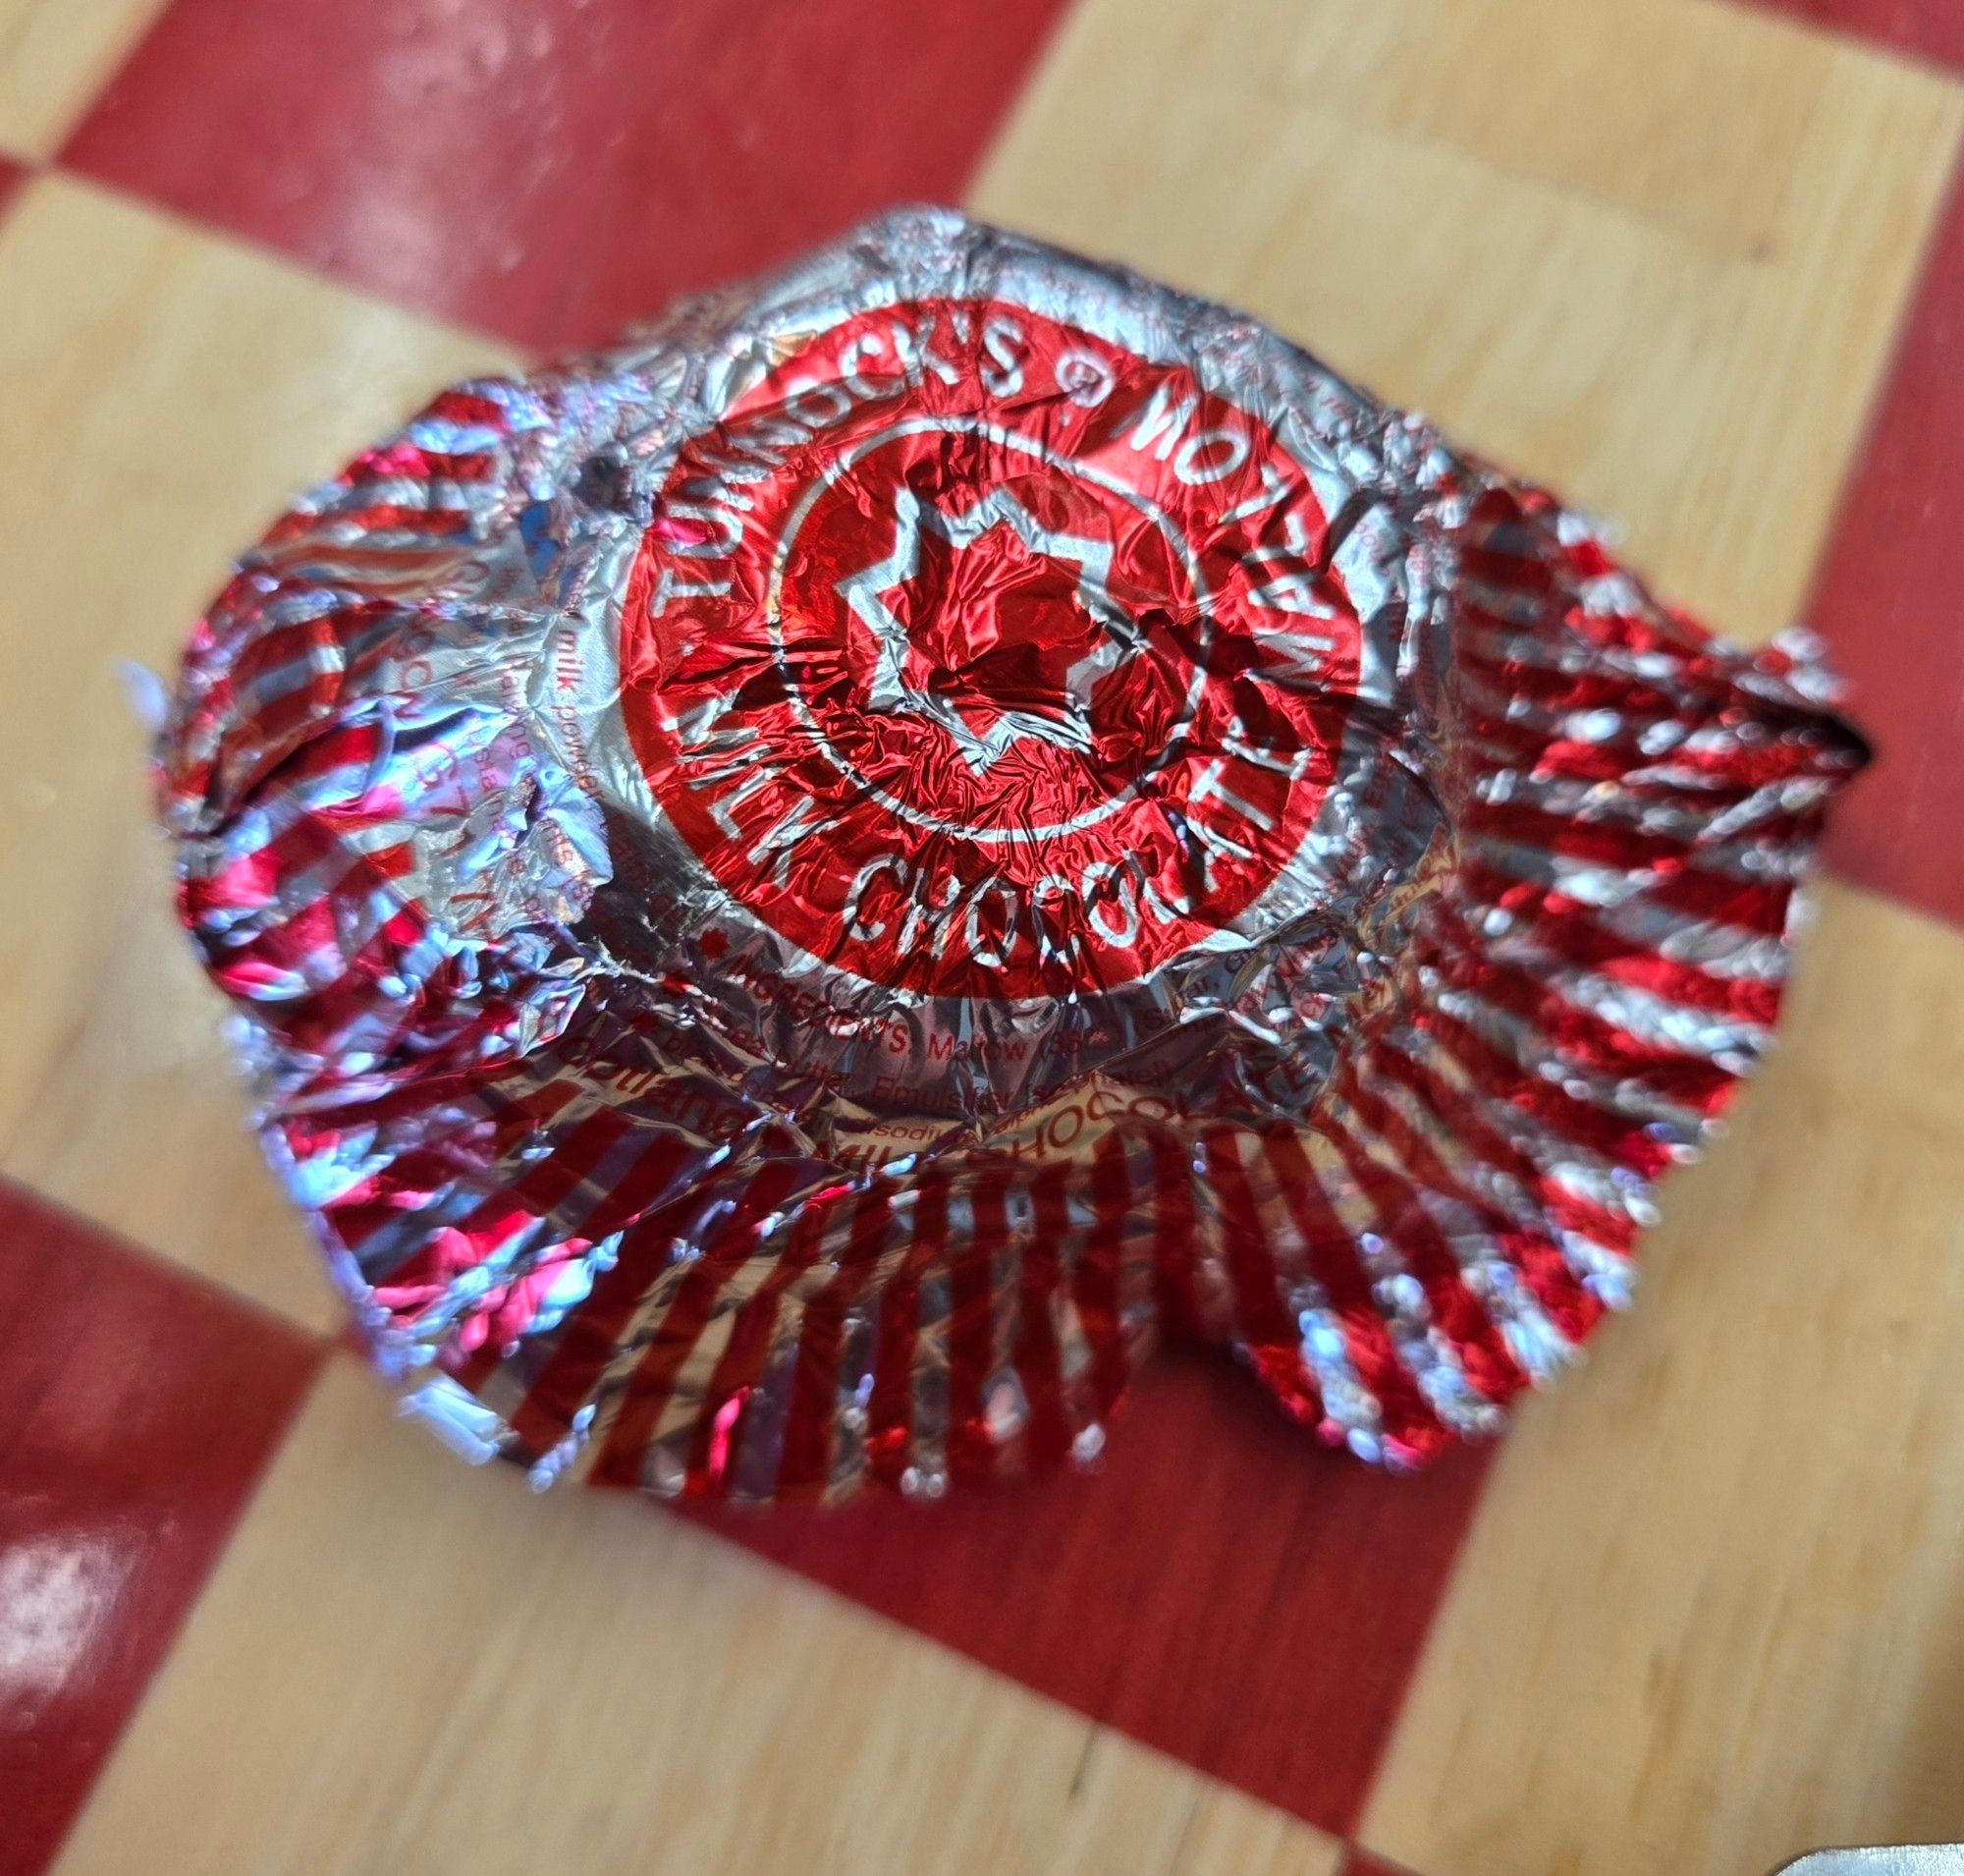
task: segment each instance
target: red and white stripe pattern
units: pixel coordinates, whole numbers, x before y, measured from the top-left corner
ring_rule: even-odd
[[[1452,1439],[1493,1434],[1512,1395],[1564,1367],[1605,1310],[1624,1301],[1656,1177],[1692,1153],[1768,1042],[1785,971],[1796,889],[1829,797],[1864,757],[1805,664],[1780,651],[1750,660],[1655,604],[1555,502],[1481,469],[1442,504],[1438,549],[1450,592],[1450,861],[1302,1124],[1203,1114],[1141,1124],[1092,1089],[1067,1155],[1043,1155],[1028,1130],[872,1170],[827,1162],[776,1119],[702,1076],[642,1085],[590,1074],[628,1016],[551,977],[523,943],[480,944],[439,927],[416,902],[407,827],[447,852],[481,836],[448,772],[402,758],[415,732],[372,708],[361,679],[414,628],[419,598],[522,505],[515,443],[564,415],[551,383],[464,385],[297,508],[244,564],[195,637],[162,761],[166,817],[180,841],[183,912],[215,979],[248,1012],[270,1148],[318,1227],[368,1332],[422,1412],[467,1451],[672,1497],[846,1496],[867,1480],[925,1495],[1099,1452],[1128,1379],[1164,1334],[1231,1348],[1295,1422],[1368,1460],[1410,1466]]]

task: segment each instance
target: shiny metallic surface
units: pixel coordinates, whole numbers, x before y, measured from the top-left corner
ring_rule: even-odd
[[[1510,1396],[1558,1372],[1629,1282],[1654,1179],[1694,1153],[1772,1036],[1800,881],[1829,799],[1865,758],[1805,640],[1748,657],[1657,604],[1577,517],[1352,388],[1250,319],[941,211],[896,213],[768,281],[686,304],[622,349],[522,379],[463,384],[302,502],[247,557],[195,635],[159,757],[187,926],[239,1016],[269,1152],[307,1210],[380,1362],[461,1451],[667,1495],[845,1497],[869,1480],[926,1496],[1031,1464],[1095,1460],[1130,1374],[1167,1334],[1221,1342],[1318,1438],[1397,1467],[1500,1425]]]
[[[1959,1876],[1964,1870],[1964,1845],[1926,1845],[1824,1849],[1811,1852],[1780,1865],[1771,1876]]]

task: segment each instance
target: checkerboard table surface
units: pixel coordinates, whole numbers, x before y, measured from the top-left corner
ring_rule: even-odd
[[[1952,184],[1964,115],[1964,10],[1940,0],[1007,0],[985,9],[859,0],[0,0],[0,1870],[1374,1872],[1759,1872],[1815,1844],[1964,1838],[1964,208]],[[1102,1469],[924,1510],[869,1501],[835,1516],[688,1517],[463,1466],[400,1420],[353,1354],[301,1229],[251,1147],[209,993],[174,928],[124,661],[164,668],[235,551],[285,502],[450,377],[598,338],[676,292],[781,258],[891,201],[941,198],[1248,307],[1380,392],[1624,525],[1628,553],[1668,594],[1748,640],[1804,618],[1828,638],[1881,753],[1837,826],[1780,1053],[1712,1161],[1669,1186],[1638,1309],[1497,1446],[1393,1481],[1306,1449],[1231,1374],[1172,1361],[1143,1386]]]

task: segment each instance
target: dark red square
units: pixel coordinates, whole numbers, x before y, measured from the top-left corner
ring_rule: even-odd
[[[1952,190],[1890,380],[1847,492],[1808,617],[1829,641],[1835,666],[1851,681],[1856,715],[1877,745],[1878,759],[1830,823],[1826,855],[1839,872],[1953,921],[1964,922],[1964,630],[1958,621],[1964,579],[1964,189]]]
[[[4,154],[0,152],[0,211],[4,211],[9,200],[25,180],[26,172]]]
[[[176,0],[77,132],[64,157],[71,166],[278,248],[395,299],[544,348],[592,342],[659,309],[673,295],[779,260],[898,199],[954,199],[1020,83],[1062,0],[927,5],[917,0]]]
[[[321,1349],[279,1321],[133,1251],[0,1181],[0,1819],[7,1870],[36,1870],[51,1856],[189,1610],[315,1371]]]
[[[1485,1457],[1462,1450],[1416,1478],[1391,1478],[1315,1447],[1271,1408],[1248,1377],[1220,1361],[1180,1355],[1151,1370],[1116,1422],[1101,1473],[979,1491],[931,1509],[870,1496],[836,1513],[716,1514],[710,1521],[738,1541],[1099,1720],[1339,1835],[1353,1828],[1480,1490]]]

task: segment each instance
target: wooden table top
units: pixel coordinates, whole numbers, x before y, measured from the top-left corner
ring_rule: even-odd
[[[1963,208],[1951,186],[1964,113],[1964,8],[1922,0],[1002,0],[990,9],[758,0],[0,0],[0,1870],[1093,1871],[1755,1874],[1814,1845],[1964,1838],[1964,633]],[[1637,1307],[1492,1451],[1392,1482],[1308,1451],[1213,1370],[1173,1363],[1135,1405],[1104,1470],[929,1514],[868,1505],[838,1519],[699,1519],[464,1467],[402,1422],[354,1355],[306,1237],[248,1139],[216,1007],[174,925],[123,661],[163,669],[234,553],[287,501],[450,377],[599,337],[677,291],[796,250],[872,206],[933,196],[1246,306],[1364,383],[1622,525],[1628,557],[1665,593],[1744,641],[1807,617],[1853,677],[1883,756],[1837,829],[1779,1052],[1718,1151],[1669,1186]]]

